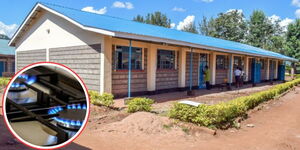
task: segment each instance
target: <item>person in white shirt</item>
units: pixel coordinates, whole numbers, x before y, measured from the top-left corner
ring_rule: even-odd
[[[239,67],[236,67],[235,71],[234,72],[235,78],[236,88],[239,88],[240,87],[240,83],[242,72]]]
[[[242,68],[240,68],[241,72],[240,83],[240,87],[242,87],[244,83],[244,78],[245,80],[246,75]]]

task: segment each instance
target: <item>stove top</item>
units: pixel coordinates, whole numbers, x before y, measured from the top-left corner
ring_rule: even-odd
[[[18,135],[22,135],[22,138],[26,141],[31,141],[41,146],[46,146],[55,145],[63,143],[74,136],[77,133],[84,123],[86,119],[87,109],[87,103],[83,88],[74,80],[58,73],[48,70],[45,73],[45,68],[32,68],[31,71],[25,73],[17,77],[17,78],[11,85],[9,89],[6,101],[6,114],[9,122]],[[35,127],[32,132],[27,132],[29,124]]]

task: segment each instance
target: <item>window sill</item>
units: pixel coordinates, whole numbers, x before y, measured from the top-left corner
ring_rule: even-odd
[[[157,69],[157,72],[176,72],[178,70],[176,69]]]
[[[128,72],[130,70],[113,70],[116,72]],[[131,72],[145,72],[145,70],[131,70]]]

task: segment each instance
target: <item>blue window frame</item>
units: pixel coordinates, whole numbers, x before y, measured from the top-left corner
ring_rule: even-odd
[[[175,51],[170,50],[166,50],[158,49],[157,56],[157,69],[175,69]]]
[[[116,46],[115,57],[115,64],[116,70],[128,70],[129,68],[129,60],[128,62],[129,56],[129,47],[125,46]],[[131,66],[133,70],[142,70],[142,48],[134,47],[132,47],[132,48]]]

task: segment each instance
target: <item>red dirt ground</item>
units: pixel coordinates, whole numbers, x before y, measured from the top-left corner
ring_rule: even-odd
[[[86,129],[81,136],[64,149],[91,149],[118,150],[122,149],[139,150],[165,149],[184,150],[188,149],[195,150],[201,149],[214,150],[295,150],[300,149],[300,87],[296,87],[295,91],[290,92],[278,100],[273,100],[266,104],[261,105],[262,110],[258,111],[254,111],[249,115],[249,119],[243,121],[239,130],[231,129],[224,131],[218,130],[216,136],[201,132],[193,134],[183,128],[176,126],[172,126],[173,120],[161,116],[148,113],[137,113],[130,115],[116,112],[111,112],[108,114],[104,114],[100,111],[93,115]],[[2,119],[0,122],[0,149],[20,149],[25,147],[20,144],[14,142],[10,134],[4,126]],[[98,116],[116,117],[116,121],[113,119],[105,119],[104,124]],[[248,124],[254,124],[253,128],[246,127]]]

